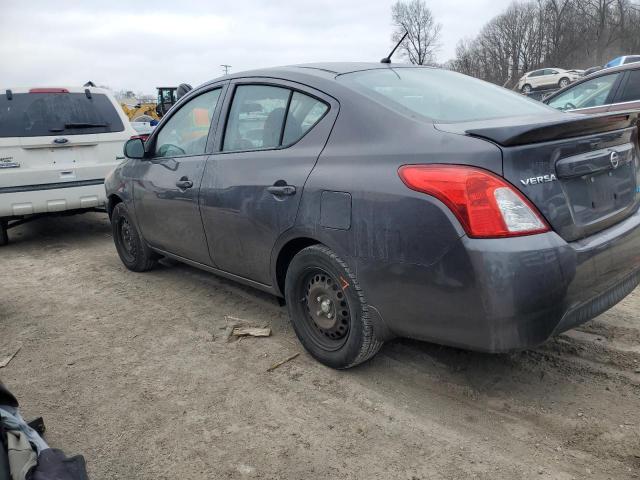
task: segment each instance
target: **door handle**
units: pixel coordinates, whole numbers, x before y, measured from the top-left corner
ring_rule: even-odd
[[[268,192],[276,196],[290,196],[295,195],[296,191],[296,187],[292,185],[274,185],[267,188]]]
[[[185,176],[176,182],[176,186],[180,189],[183,190],[188,189],[193,187],[193,182],[190,180]]]

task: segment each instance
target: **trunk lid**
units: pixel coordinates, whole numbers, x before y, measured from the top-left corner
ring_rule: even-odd
[[[640,174],[638,146],[637,113],[617,113],[591,116],[561,114],[534,118],[499,119],[486,121],[480,125],[474,121],[465,124],[435,125],[437,129],[483,138],[499,145],[503,153],[503,176],[521,191],[539,210],[556,232],[567,241],[575,241],[612,226],[634,213],[640,204]]]

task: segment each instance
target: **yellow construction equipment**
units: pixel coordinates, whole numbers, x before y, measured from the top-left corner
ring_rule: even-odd
[[[131,122],[150,122],[156,120],[156,122],[160,118],[156,111],[156,103],[140,103],[132,105],[125,102],[121,102],[121,106]]]
[[[142,103],[137,103],[121,101],[121,105],[125,113],[132,122],[150,122],[159,120],[177,101],[183,95],[193,88],[188,84],[181,84],[177,87],[157,87],[157,103],[150,102]],[[135,100],[134,92],[128,92],[126,98]]]

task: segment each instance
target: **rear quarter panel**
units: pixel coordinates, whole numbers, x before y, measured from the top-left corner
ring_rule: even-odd
[[[341,102],[341,111],[327,145],[305,185],[295,228],[287,233],[287,238],[302,236],[313,238],[329,246],[355,270],[370,306],[381,309],[382,317],[394,315],[388,309],[390,297],[401,295],[404,289],[413,288],[416,281],[422,286],[448,281],[449,272],[433,271],[433,278],[418,279],[406,273],[418,266],[433,265],[451,249],[456,247],[465,232],[449,209],[434,198],[407,188],[398,176],[398,168],[403,165],[436,163],[472,165],[502,174],[502,156],[497,146],[483,140],[437,131],[430,122],[413,117],[400,115],[372,102],[356,102],[355,97]],[[322,225],[322,197],[328,192],[343,192],[352,196],[349,228]]]

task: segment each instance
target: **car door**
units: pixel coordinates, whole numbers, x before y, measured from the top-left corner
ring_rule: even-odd
[[[163,121],[149,141],[150,158],[141,161],[134,189],[134,203],[137,222],[146,241],[153,247],[200,263],[211,264],[198,204],[199,189],[208,153],[207,140],[214,131],[215,119],[219,113],[223,86],[217,86],[194,96],[170,113],[169,117]]]
[[[534,88],[538,88],[544,85],[545,81],[544,79],[545,71],[546,70],[539,70],[533,73],[532,75],[533,77],[532,82],[533,80],[532,87]]]
[[[261,79],[241,79],[232,83],[225,105],[226,119],[224,129],[219,130],[215,153],[209,157],[201,189],[201,210],[210,252],[216,268],[267,285],[271,285],[270,268],[271,253],[278,237],[294,224],[304,184],[327,140],[338,111],[338,104],[334,99],[322,93],[292,82]]]
[[[557,85],[560,79],[560,74],[557,70],[553,69],[545,69],[543,75],[540,77],[541,81],[541,86],[548,87]]]

